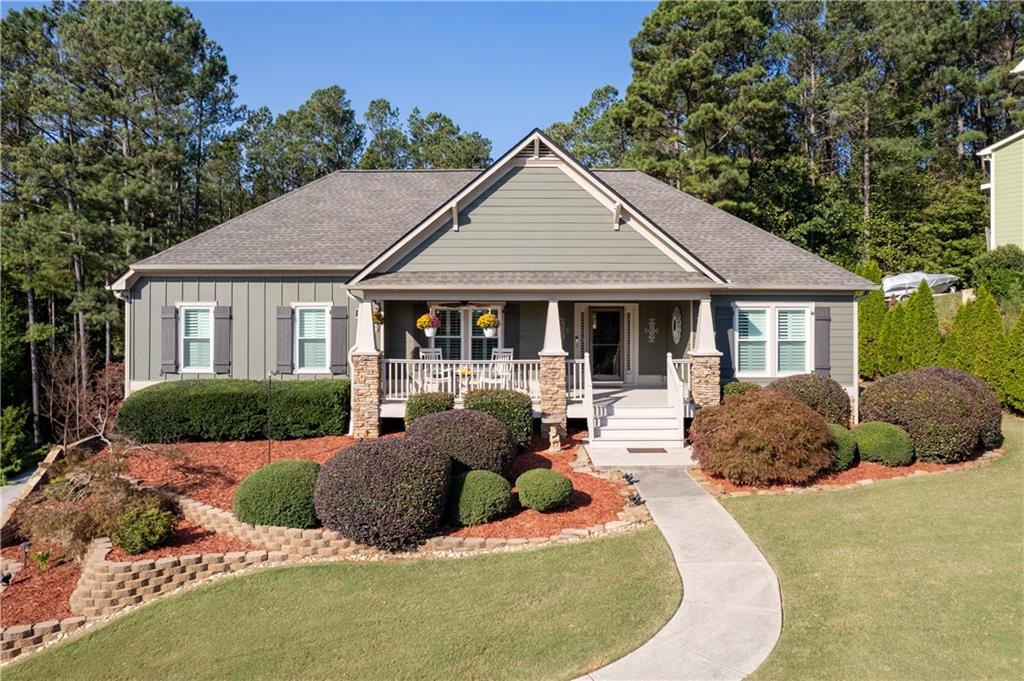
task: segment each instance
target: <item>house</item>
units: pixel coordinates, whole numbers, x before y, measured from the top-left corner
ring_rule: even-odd
[[[133,265],[112,287],[126,304],[126,387],[130,392],[161,381],[208,377],[291,380],[351,377],[353,435],[376,437],[381,418],[403,416],[405,399],[418,392],[444,390],[461,397],[473,387],[506,387],[530,394],[538,416],[557,426],[569,418],[587,418],[595,447],[641,442],[651,447],[680,447],[683,421],[700,406],[718,403],[722,383],[740,380],[765,383],[779,376],[811,372],[831,376],[857,398],[857,293],[875,285],[725,212],[635,170],[587,170],[538,130],[534,130],[485,170],[337,171]],[[501,322],[493,338],[475,323],[489,311]],[[417,328],[417,319],[431,311],[440,325],[429,332]]]
[[[977,152],[989,174],[989,182],[980,187],[989,191],[990,221],[986,236],[987,249],[992,250],[1002,245],[1013,244],[1024,249],[1024,130],[1022,130]],[[1011,72],[1024,78],[1024,59]]]

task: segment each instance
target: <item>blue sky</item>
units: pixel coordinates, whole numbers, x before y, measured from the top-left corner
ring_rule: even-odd
[[[203,24],[209,35],[223,47],[233,73],[237,75],[239,101],[253,108],[267,104],[275,113],[299,106],[313,90],[334,84],[344,87],[360,117],[371,99],[383,96],[400,108],[404,117],[415,105],[424,111],[437,110],[450,115],[463,129],[478,130],[492,140],[494,156],[500,155],[530,129],[568,118],[575,109],[585,104],[594,89],[609,83],[624,91],[631,77],[629,42],[656,3],[345,3],[183,2]],[[21,6],[25,3],[3,3],[6,8]]]

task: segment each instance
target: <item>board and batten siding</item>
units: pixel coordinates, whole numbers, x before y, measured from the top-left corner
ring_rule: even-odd
[[[816,307],[829,307],[831,319],[829,327],[829,354],[830,376],[846,388],[856,387],[858,383],[856,372],[855,302],[852,295],[748,295],[725,296],[717,295],[712,297],[712,308],[716,314],[716,345],[721,345],[723,335],[717,315],[718,308],[732,306],[736,301],[755,303],[788,303],[805,305],[813,302]],[[729,382],[735,379],[734,370],[728,372],[723,368],[721,377],[723,382]],[[770,382],[772,378],[752,378],[742,380],[762,384]]]
[[[276,366],[276,308],[280,306],[303,302],[349,306],[349,339],[355,339],[356,309],[343,287],[348,277],[259,276],[145,276],[135,283],[131,290],[129,318],[129,358],[128,377],[131,391],[155,382],[188,378],[212,378],[220,376],[244,379],[264,379]],[[215,304],[231,308],[231,366],[229,374],[161,374],[161,307],[191,302]],[[332,374],[282,374],[283,379],[331,378]]]
[[[991,208],[993,212],[992,223],[994,230],[994,248],[1012,243],[1024,249],[1024,137],[992,153],[992,170],[993,192]]]
[[[474,200],[459,209],[459,231],[454,231],[450,219],[392,267],[391,271],[667,271],[678,271],[680,267],[642,235],[623,221],[615,231],[612,213],[558,167],[514,167]]]

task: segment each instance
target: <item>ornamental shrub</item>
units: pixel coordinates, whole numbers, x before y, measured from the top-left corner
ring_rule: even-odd
[[[112,536],[112,542],[126,553],[132,555],[140,554],[159,547],[166,543],[172,533],[175,521],[174,515],[157,507],[151,506],[133,508],[120,517],[117,527]]]
[[[450,460],[440,454],[425,441],[407,437],[363,441],[355,444],[335,455],[321,466],[314,493],[314,505],[317,515],[326,527],[358,542],[390,551],[396,551],[414,547],[436,531],[443,519],[450,481]]]
[[[981,287],[977,294],[977,309],[974,316],[974,332],[971,338],[973,361],[972,365],[964,368],[983,380],[998,394],[1002,395],[1002,381],[1005,365],[1008,360],[1007,353],[1007,340],[1003,330],[1002,320],[998,304],[993,296]]]
[[[533,408],[530,396],[513,390],[490,389],[488,390],[474,390],[467,393],[464,402],[465,408],[489,414],[505,425],[513,445],[521,449],[529,445],[533,430]]]
[[[570,478],[549,469],[537,468],[526,471],[517,478],[515,482],[520,503],[525,507],[534,509],[541,512],[546,512],[560,508],[568,504],[574,491]]]
[[[858,325],[859,369],[861,376],[871,379],[878,374],[879,337],[887,310],[883,291],[879,289],[870,292],[861,300],[858,306]],[[859,267],[857,273],[861,276],[877,284],[881,283],[882,273],[877,263],[872,261]]]
[[[815,374],[801,374],[778,379],[769,384],[769,389],[783,390],[789,393],[821,415],[830,423],[845,425],[849,423],[851,410],[849,397],[841,385],[833,379]]]
[[[723,390],[723,396],[728,397],[734,395],[740,395],[755,391],[761,390],[762,388],[759,384],[741,381],[735,381],[724,385]]]
[[[907,302],[905,340],[905,345],[907,368],[913,369],[933,366],[937,363],[941,340],[938,317],[935,308],[933,294],[926,281],[922,280],[917,290],[912,294]]]
[[[407,398],[405,410],[405,424],[407,428],[423,415],[453,410],[455,399],[453,394],[444,392],[428,392],[415,394]]]
[[[834,464],[831,438],[824,418],[786,391],[764,390],[730,397],[719,405],[702,408],[695,417],[690,434],[694,459],[710,474],[723,477],[737,484],[765,486],[776,484],[805,484]]]
[[[834,472],[840,472],[848,469],[854,466],[857,461],[857,444],[856,439],[852,432],[844,426],[837,424],[828,424],[828,429],[835,447],[835,461],[830,469]]]
[[[1024,304],[1024,251],[1017,245],[1007,244],[990,251],[984,252],[973,259],[971,268],[976,284],[987,289],[1000,302],[1005,301],[1014,304]]]
[[[861,418],[866,421],[883,421],[897,425],[906,431],[912,440],[916,457],[926,461],[949,463],[963,460],[980,447],[993,440],[992,406],[998,406],[998,402],[991,390],[985,390],[969,380],[965,372],[947,369],[930,368],[897,374],[878,381],[867,387],[861,396]]]
[[[299,460],[286,460],[269,464],[256,470],[245,478],[235,492],[233,507],[236,517],[243,522],[258,525],[266,525],[305,529],[314,527],[318,525],[313,502],[313,495],[320,467],[316,462]]]
[[[514,457],[514,449],[510,440],[508,429],[494,417],[479,411],[465,409],[426,415],[416,421],[407,432],[407,438],[423,441],[440,453],[452,459],[460,470],[487,470],[507,477]]]
[[[125,399],[116,422],[122,433],[139,442],[164,442],[219,440],[242,440],[267,438],[268,430],[275,440],[345,434],[348,430],[350,385],[347,379],[337,379],[273,381],[270,400],[271,419],[268,425],[268,385],[266,381],[230,379],[199,379],[163,382],[138,391]]]
[[[878,375],[887,376],[910,368],[907,360],[905,327],[906,321],[906,307],[902,304],[895,304],[886,314],[879,335],[877,359],[877,365]]]
[[[1002,381],[1004,402],[1008,408],[1018,413],[1024,413],[1024,313],[1018,319],[1007,341],[1007,360]]]
[[[512,485],[503,477],[493,472],[480,470],[465,472],[454,477],[449,497],[449,517],[454,523],[466,526],[483,524],[508,512],[512,503]]]
[[[979,423],[978,445],[987,449],[997,447],[1002,443],[1002,410],[998,396],[986,382],[968,372],[952,368],[936,366],[918,370],[919,375],[938,381],[944,381],[954,390],[963,390],[966,396],[966,408]]]
[[[914,459],[914,447],[910,436],[900,427],[889,423],[874,421],[869,421],[861,424],[851,432],[856,440],[857,448],[861,460],[874,462],[893,467],[910,465]]]

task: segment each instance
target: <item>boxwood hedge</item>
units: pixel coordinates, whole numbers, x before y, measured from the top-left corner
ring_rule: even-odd
[[[504,477],[489,471],[478,470],[455,475],[449,497],[449,516],[453,523],[468,526],[483,524],[508,512],[512,503],[512,486]]]
[[[529,445],[533,429],[533,408],[531,398],[527,395],[514,390],[490,389],[468,391],[464,401],[464,408],[489,414],[504,424],[509,432],[513,445],[522,449]]]
[[[454,395],[446,392],[427,392],[411,395],[406,402],[404,421],[407,428],[411,426],[416,420],[429,414],[453,410],[455,401]]]
[[[841,385],[833,379],[815,374],[801,374],[777,379],[768,385],[768,389],[785,390],[823,416],[830,423],[846,426],[850,421],[851,410],[849,397]]]
[[[233,502],[233,509],[237,518],[243,522],[258,525],[266,525],[305,529],[314,527],[318,525],[313,502],[313,494],[320,467],[316,462],[302,460],[285,460],[272,463],[258,469],[246,477],[237,488]]]
[[[552,470],[543,468],[535,468],[525,472],[516,479],[516,486],[520,503],[525,507],[534,509],[541,512],[555,510],[568,504],[573,492],[573,485],[569,478]]]
[[[452,459],[460,470],[487,470],[504,476],[508,474],[515,454],[507,428],[499,421],[490,415],[477,411],[465,409],[426,415],[416,421],[407,431],[407,438],[423,441],[440,453]]]
[[[875,462],[888,466],[907,466],[914,462],[914,445],[909,435],[900,427],[889,423],[874,421],[869,421],[860,424],[857,428],[852,431],[857,443],[858,452],[862,460]]]

